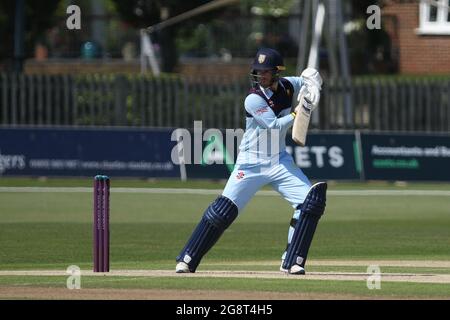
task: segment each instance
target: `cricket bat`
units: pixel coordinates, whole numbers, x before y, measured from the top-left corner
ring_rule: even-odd
[[[311,114],[311,110],[307,108],[303,105],[303,101],[304,97],[303,98],[303,94],[299,100],[300,109],[299,110],[295,117],[292,130],[292,138],[296,144],[301,146],[305,146],[306,142],[306,137],[310,120]]]

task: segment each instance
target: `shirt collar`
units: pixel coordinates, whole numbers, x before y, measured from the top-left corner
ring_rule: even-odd
[[[265,88],[267,89],[263,88],[260,84],[259,86],[260,90],[263,92],[267,99],[271,99],[269,98],[275,93],[269,88]],[[278,85],[280,86],[280,85],[284,88],[285,88],[281,81],[278,81]]]
[[[259,87],[261,91],[261,93],[262,91],[268,100],[273,94],[273,91],[269,88],[263,88],[260,84]]]

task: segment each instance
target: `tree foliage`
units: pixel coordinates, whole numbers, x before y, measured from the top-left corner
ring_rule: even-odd
[[[383,0],[351,0],[351,21],[359,27],[349,33],[348,38],[350,60],[352,64],[352,73],[391,73],[397,71],[397,63],[393,46],[389,35],[383,27],[387,17],[382,17],[381,22],[382,26],[381,29],[367,29],[366,24],[367,19],[371,13],[367,13],[367,8],[372,5],[377,5],[382,8],[387,2]],[[406,3],[410,0],[401,0]]]
[[[162,21],[162,15],[166,14],[166,18],[170,18],[198,7],[212,1],[208,0],[192,0],[188,1],[170,0],[166,0],[162,1],[158,0],[113,0],[116,6],[118,12],[122,18],[131,25],[137,28],[144,28],[153,25]],[[218,13],[214,11],[211,11],[192,18],[190,20],[206,21],[214,17]]]
[[[210,2],[207,0],[191,0],[187,1],[171,0],[113,0],[116,6],[117,11],[123,20],[127,23],[136,28],[145,28],[156,24],[164,20],[164,14],[166,19],[176,16]],[[179,24],[168,27],[159,32],[154,35],[161,48],[161,55],[163,59],[163,71],[170,72],[174,69],[177,59],[176,47],[175,42],[178,32],[186,21]],[[208,21],[217,16],[220,9],[204,13],[189,19],[189,23],[195,21],[199,23]]]
[[[293,7],[293,6],[297,4],[297,0],[240,0],[241,9],[242,8],[248,12],[252,12],[252,13],[257,15],[277,17],[289,15]]]
[[[45,30],[54,24],[55,20],[55,13],[61,0],[40,0],[38,1],[25,1],[25,56],[31,56],[34,48],[35,43],[39,40]],[[7,0],[0,0],[0,37],[1,41],[0,50],[0,61],[4,61],[4,62],[13,58],[14,38],[15,1]]]

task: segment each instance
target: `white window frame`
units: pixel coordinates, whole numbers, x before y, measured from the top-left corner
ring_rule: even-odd
[[[448,4],[448,0],[421,0],[419,6],[419,28],[415,29],[417,34],[430,35],[450,35],[450,21],[447,20],[449,9]],[[431,5],[437,5],[437,21],[432,22],[428,20],[429,18],[430,9]]]

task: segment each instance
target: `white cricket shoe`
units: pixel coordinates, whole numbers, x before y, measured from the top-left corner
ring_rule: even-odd
[[[179,262],[176,266],[176,273],[189,273],[191,272],[189,268],[188,264],[187,264],[184,262]]]
[[[288,273],[288,269],[283,268],[284,260],[283,258],[281,261],[280,269],[279,269],[281,272]]]
[[[299,265],[298,264],[294,264],[290,269],[289,272],[289,274],[300,275],[304,275],[305,273],[305,269]]]

